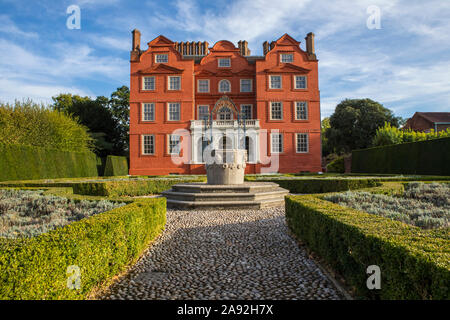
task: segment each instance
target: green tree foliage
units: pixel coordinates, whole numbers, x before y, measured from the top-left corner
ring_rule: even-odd
[[[21,102],[17,101],[13,104],[8,104],[0,103],[0,144],[9,145],[13,144],[18,145],[52,148],[65,151],[74,151],[81,152],[90,150],[93,146],[93,141],[87,131],[87,128],[62,112],[45,107],[43,104],[37,104],[29,100]]]
[[[69,94],[61,94],[52,98],[54,102],[53,108],[78,119],[84,125],[89,128],[91,135],[95,142],[95,148],[96,152],[99,156],[103,157],[109,154],[123,154],[124,150],[123,143],[121,140],[121,134],[118,121],[114,116],[109,105],[109,99],[103,96],[99,96],[95,99]]]
[[[321,130],[322,150],[322,156],[324,156],[324,157],[332,153],[333,151],[330,147],[327,136],[326,135],[326,131],[329,130],[330,126],[330,119],[328,116],[321,121]]]
[[[395,127],[399,126],[401,118],[395,117],[391,111],[379,103],[369,99],[346,99],[337,105],[334,113],[330,118],[330,128],[326,130],[325,134],[328,141],[328,147],[338,153],[345,153],[355,149],[361,149],[371,146],[373,137],[375,136],[377,128],[381,127],[386,122]]]
[[[444,131],[440,131],[436,132],[432,129],[429,133],[421,132],[417,132],[410,129],[400,129],[391,125],[391,124],[386,122],[384,126],[377,129],[376,133],[372,141],[372,146],[382,146],[403,143],[408,142],[412,142],[428,140],[440,138],[450,137],[450,128],[448,128]]]
[[[121,141],[124,151],[128,151],[129,146],[129,102],[130,92],[128,86],[122,86],[115,91],[111,94],[110,105],[111,110],[113,117],[118,121]]]

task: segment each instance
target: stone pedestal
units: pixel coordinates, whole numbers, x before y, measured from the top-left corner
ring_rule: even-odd
[[[230,185],[243,184],[247,157],[246,150],[238,149],[226,149],[222,150],[213,150],[213,159],[212,163],[206,164],[207,184],[212,185]]]

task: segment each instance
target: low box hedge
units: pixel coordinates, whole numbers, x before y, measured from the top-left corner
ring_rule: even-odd
[[[190,180],[180,179],[149,178],[147,179],[135,179],[116,181],[106,181],[78,183],[73,184],[73,190],[75,194],[115,197],[126,196],[138,196],[152,194],[159,194],[166,190],[170,189],[172,185],[181,183],[192,182],[198,182],[205,181],[205,178],[189,179]]]
[[[24,180],[72,177],[83,177],[98,176],[96,154],[89,152],[71,152],[37,147],[16,145],[4,145],[0,144],[0,181]]]
[[[450,299],[450,241],[448,235],[450,229],[427,231],[379,216],[348,208],[326,201],[317,196],[311,195],[291,196],[286,198],[286,220],[289,227],[296,237],[304,243],[336,271],[345,278],[347,284],[354,289],[356,297],[370,299]],[[367,277],[366,270],[369,265],[378,265],[381,270],[381,290],[369,290],[366,285]]]
[[[305,194],[322,193],[344,191],[377,186],[381,185],[378,179],[342,179],[318,178],[314,179],[302,178],[294,178],[256,179],[249,177],[245,179],[248,181],[269,182],[273,182],[279,184],[283,188],[287,189],[291,193]]]
[[[124,176],[128,175],[128,162],[126,157],[120,156],[114,156],[108,155],[106,159],[106,162],[103,176]]]
[[[135,261],[147,247],[163,230],[166,220],[166,203],[164,198],[140,200],[110,211],[98,214],[33,238],[12,240],[4,238],[0,239],[0,299],[85,299],[103,283],[124,270],[124,267]],[[81,274],[81,289],[69,289],[67,269],[72,265],[79,266]]]

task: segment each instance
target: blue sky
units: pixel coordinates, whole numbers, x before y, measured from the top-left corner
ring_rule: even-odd
[[[129,85],[129,52],[131,45],[131,30],[138,27],[142,34],[141,47],[161,33],[174,41],[208,41],[211,45],[223,38],[232,41],[247,40],[253,55],[262,55],[262,42],[275,40],[286,32],[300,41],[303,49],[305,35],[312,30],[316,36],[316,51],[319,61],[319,79],[321,94],[322,117],[331,115],[337,103],[346,98],[370,98],[380,102],[402,117],[409,117],[416,111],[450,111],[450,0],[417,1],[413,0],[360,0],[356,1],[326,0],[251,0],[180,1],[85,0],[49,1],[0,0],[0,100],[8,102],[29,97],[36,101],[51,102],[51,97],[64,92],[91,96],[108,95],[121,85]],[[81,30],[70,30],[66,27],[67,7],[74,4],[81,8]],[[373,4],[380,9],[380,29],[369,29],[366,23],[370,15],[366,10]]]

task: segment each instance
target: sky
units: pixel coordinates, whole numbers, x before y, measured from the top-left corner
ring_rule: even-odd
[[[262,42],[276,40],[286,32],[300,42],[301,49],[305,49],[304,37],[311,31],[316,35],[315,49],[319,62],[319,83],[322,118],[332,114],[336,105],[345,98],[369,98],[379,102],[403,118],[411,117],[415,111],[429,112],[450,111],[450,0],[354,0],[223,0],[208,1],[192,0],[159,1],[109,0],[0,0],[0,101],[5,102],[30,98],[37,102],[52,103],[51,97],[64,92],[94,97],[100,95],[109,96],[118,87],[129,84],[129,52],[131,48],[131,30],[138,28],[141,32],[141,48],[146,49],[145,44],[161,34],[174,41],[208,41],[211,46],[219,40],[230,40],[236,44],[240,40],[247,40],[253,55],[262,55]],[[66,12],[71,5],[80,7],[80,29],[67,28],[67,20],[71,21],[72,11]]]

